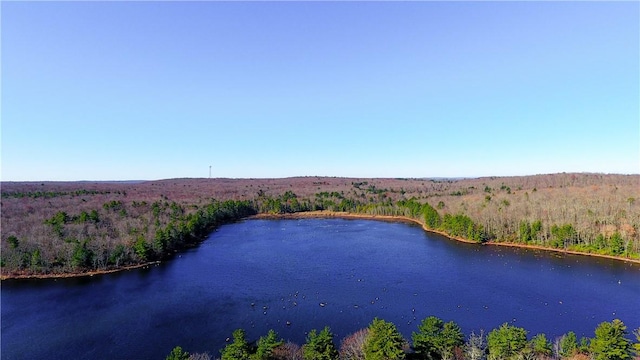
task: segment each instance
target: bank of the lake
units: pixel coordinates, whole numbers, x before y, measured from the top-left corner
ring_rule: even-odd
[[[139,264],[116,267],[100,270],[84,271],[80,272],[40,274],[20,273],[15,273],[8,275],[0,274],[0,280],[10,280],[8,279],[20,280],[55,279],[56,279],[90,277],[111,274],[124,271],[147,268],[151,266],[160,264],[163,261],[152,261]]]

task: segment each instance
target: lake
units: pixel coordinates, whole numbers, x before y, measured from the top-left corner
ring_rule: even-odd
[[[343,337],[367,326],[376,316],[395,323],[408,340],[423,318],[432,315],[457,322],[466,334],[483,329],[489,331],[506,322],[528,329],[530,337],[542,331],[551,339],[570,331],[591,338],[598,323],[619,318],[631,329],[640,327],[640,266],[612,260],[512,248],[459,243],[438,235],[427,233],[415,225],[367,220],[323,219],[273,220],[252,219],[220,227],[197,247],[181,253],[171,260],[149,268],[86,278],[49,280],[3,281],[1,292],[1,359],[76,358],[111,359],[117,358],[162,359],[177,345],[190,352],[208,352],[215,358],[235,328],[244,328],[250,341],[274,329],[282,337],[303,345],[307,331],[329,325],[336,336],[337,346]]]

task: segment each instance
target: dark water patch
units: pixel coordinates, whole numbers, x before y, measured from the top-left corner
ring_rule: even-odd
[[[457,322],[467,334],[480,329],[490,330],[507,321],[529,330],[531,335],[544,331],[551,339],[571,330],[582,336],[593,336],[593,331],[600,322],[620,318],[630,329],[640,327],[640,266],[609,260],[528,250],[457,243],[410,225],[365,220],[306,219],[302,220],[252,220],[221,227],[197,248],[191,249],[158,266],[92,278],[30,281],[6,281],[2,283],[2,358],[164,358],[177,344],[191,352],[208,352],[215,357],[235,328],[245,328],[249,339],[255,340],[270,329],[276,330],[282,337],[303,344],[307,331],[329,325],[339,339],[368,325],[375,316],[394,322],[408,339],[422,318],[432,315]]]

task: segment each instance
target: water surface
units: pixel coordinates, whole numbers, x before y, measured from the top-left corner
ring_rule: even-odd
[[[631,329],[640,327],[640,266],[610,260],[510,248],[464,244],[425,232],[417,226],[367,220],[305,219],[301,220],[249,220],[221,227],[203,243],[158,266],[92,278],[2,282],[2,359],[41,358],[164,358],[176,344],[191,352],[208,352],[215,357],[235,328],[244,328],[252,341],[274,328],[283,338],[302,344],[309,329],[330,326],[337,340],[368,325],[375,316],[394,322],[408,339],[422,318],[432,315],[457,322],[466,334],[473,330],[490,330],[505,322],[524,327],[532,335],[544,331],[550,339],[572,330],[579,336],[591,336],[598,323],[619,318]]]

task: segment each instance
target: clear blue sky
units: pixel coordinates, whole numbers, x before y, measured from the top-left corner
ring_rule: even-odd
[[[293,176],[414,177],[517,175],[563,172],[640,173],[640,2],[189,2],[1,2],[2,30],[2,180],[109,180],[208,177],[211,164],[213,177],[284,177]]]

